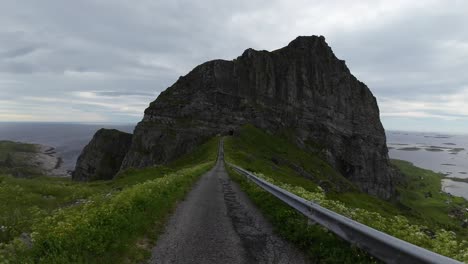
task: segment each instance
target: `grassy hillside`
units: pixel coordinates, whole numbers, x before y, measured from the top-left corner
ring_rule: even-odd
[[[10,153],[19,152],[36,152],[37,150],[35,146],[36,145],[23,143],[8,141],[0,141],[0,162],[4,161],[8,156]]]
[[[238,136],[227,138],[225,142],[226,156],[227,161],[231,162],[250,171],[259,172],[272,177],[284,183],[302,187],[309,191],[316,191],[318,185],[327,192],[327,196],[336,200],[342,201],[348,205],[379,212],[385,214],[392,215],[400,211],[394,207],[394,205],[374,197],[362,193],[358,191],[357,187],[339,173],[334,170],[320,155],[306,152],[288,141],[286,137],[271,135],[247,124],[240,132]]]
[[[124,172],[111,181],[100,181],[89,183],[75,183],[68,179],[39,176],[23,179],[0,173],[0,256],[0,263],[131,263],[140,262],[147,257],[157,235],[177,201],[183,198],[197,178],[210,168],[215,162],[219,138],[214,138],[187,155],[166,166],[159,166],[139,170],[131,169]],[[341,214],[398,237],[448,256],[468,261],[468,244],[461,239],[468,239],[467,228],[462,227],[462,221],[468,218],[467,201],[440,192],[441,175],[418,168],[407,162],[392,161],[405,175],[403,183],[398,188],[400,201],[388,202],[360,192],[353,184],[335,170],[316,153],[307,153],[289,142],[287,134],[280,136],[271,135],[251,126],[245,126],[237,136],[225,138],[225,160],[255,172],[259,176],[279,186]],[[357,248],[354,248],[318,225],[310,225],[307,219],[230,169],[230,176],[238,183],[274,226],[278,233],[304,250],[314,259],[322,263],[374,263],[378,261]],[[21,151],[35,151],[27,146],[7,143],[5,149],[15,149]]]
[[[30,175],[40,175],[39,169],[31,163],[31,156],[39,151],[37,145],[24,143],[8,141],[0,141],[0,174]]]
[[[75,183],[68,179],[39,176],[28,179],[21,179],[6,175],[0,175],[0,249],[0,264],[7,260],[14,263],[133,263],[148,255],[147,247],[140,245],[150,243],[155,237],[145,237],[146,233],[156,233],[171,211],[177,201],[182,198],[199,176],[213,166],[217,154],[218,138],[214,138],[201,146],[193,152],[166,166],[160,166],[137,170],[127,170],[112,181],[103,181],[88,183]],[[35,241],[29,249],[30,240]]]
[[[348,243],[337,237],[319,225],[314,225],[309,223],[308,219],[276,198],[246,179],[244,176],[227,167],[228,172],[232,179],[236,181],[254,203],[273,226],[276,233],[295,244],[299,248],[306,252],[311,259],[317,263],[378,263],[380,262],[368,255],[363,251],[355,247],[351,247]]]
[[[439,194],[440,186],[440,176],[417,168],[407,163],[395,161],[395,165],[401,168],[407,180],[404,185],[398,187],[401,197],[401,202],[387,202],[361,192],[341,175],[333,170],[319,155],[305,152],[289,142],[286,137],[269,135],[251,126],[245,126],[240,132],[238,136],[226,138],[225,143],[226,160],[256,173],[267,180],[309,200],[313,200],[328,208],[353,219],[413,243],[430,249],[445,255],[468,261],[467,243],[460,240],[467,238],[465,229],[460,227],[461,222],[448,214],[453,204],[462,209],[468,206],[463,199],[451,198],[451,205],[445,204],[448,194]],[[373,261],[332,235],[319,227],[307,225],[306,219],[285,206],[280,202],[232,171],[229,171],[233,178],[238,181],[251,198],[267,216],[276,228],[278,232],[309,252],[312,257],[327,263],[356,262],[364,262]],[[423,195],[429,190],[434,193],[432,201]],[[352,259],[357,256],[364,259]]]
[[[405,182],[397,187],[400,194],[400,203],[409,209],[409,213],[417,218],[422,219],[424,224],[454,231],[461,237],[468,240],[468,226],[463,227],[463,221],[468,218],[468,203],[463,197],[456,197],[441,191],[441,180],[444,175],[431,171],[416,167],[410,162],[399,160],[392,160],[392,163],[398,167],[405,176]]]

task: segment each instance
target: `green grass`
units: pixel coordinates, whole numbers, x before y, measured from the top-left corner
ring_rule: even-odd
[[[260,172],[284,183],[302,187],[310,191],[315,191],[319,185],[327,191],[327,197],[340,201],[350,206],[375,211],[390,216],[401,212],[393,204],[361,192],[348,180],[330,166],[319,154],[307,152],[290,143],[291,142],[287,139],[291,137],[288,133],[284,132],[279,136],[266,133],[250,125],[246,125],[240,131],[239,136],[226,138],[225,148],[227,153],[226,160],[253,172]],[[310,141],[308,144],[319,145]],[[273,160],[283,160],[283,162],[276,162]],[[304,171],[301,176],[301,169]],[[306,177],[311,175],[311,179]]]
[[[165,166],[157,166],[138,170],[130,169],[121,173],[113,181],[99,181],[87,183],[75,183],[68,179],[37,176],[27,179],[22,179],[0,174],[0,257],[0,261],[8,259],[13,263],[142,263],[149,255],[148,251],[155,242],[177,201],[182,199],[199,176],[213,165],[217,152],[218,138],[213,138],[192,152]],[[318,151],[307,152],[290,143],[291,135],[285,131],[278,136],[266,133],[252,126],[247,125],[241,129],[238,136],[225,138],[225,159],[248,170],[266,175],[266,179],[303,197],[321,201],[322,206],[409,241],[449,256],[465,259],[462,239],[468,239],[467,229],[460,226],[461,220],[468,217],[464,209],[468,207],[467,200],[440,193],[442,175],[418,168],[405,161],[392,161],[394,165],[402,171],[405,180],[398,187],[399,201],[384,201],[361,192],[349,181],[322,159],[319,144],[312,142],[306,143]],[[242,188],[270,221],[278,234],[291,241],[306,252],[315,261],[322,263],[372,263],[376,260],[317,225],[309,225],[306,218],[231,170],[230,175]],[[35,151],[33,145],[8,142],[0,142],[0,157],[8,157],[7,153]],[[32,249],[28,249],[18,237],[23,233],[32,234],[34,241]],[[456,238],[451,232],[437,231],[441,228],[456,232]],[[463,214],[454,216],[455,211]]]
[[[225,138],[225,160],[254,172],[260,172],[288,185],[300,186],[309,191],[317,191],[319,185],[328,187],[330,193],[335,193],[339,190],[357,190],[353,185],[316,154],[305,152],[289,142],[286,137],[280,137],[268,134],[248,124],[241,129],[238,136]],[[282,236],[295,244],[307,253],[315,261],[322,263],[375,263],[376,261],[357,248],[353,248],[349,244],[317,225],[309,225],[307,219],[277,199],[246,180],[241,176],[231,170],[228,170],[231,177],[236,181],[274,226],[276,231]]]
[[[149,230],[157,219],[165,218],[171,211],[175,202],[183,197],[200,175],[212,167],[213,162],[206,162],[193,167],[169,174],[163,177],[137,184],[114,195],[99,198],[95,197],[92,202],[79,207],[63,210],[45,219],[45,221],[35,226],[33,236],[35,240],[31,259],[38,260],[43,263],[85,263],[96,262],[113,263],[127,247],[130,242],[134,241]]]
[[[4,226],[0,232],[2,240],[0,246],[0,263],[7,258],[12,263],[134,263],[148,257],[148,248],[140,246],[141,241],[149,240],[145,243],[154,243],[158,232],[178,200],[182,199],[199,176],[213,166],[216,157],[219,138],[213,138],[191,153],[166,166],[158,166],[139,170],[131,169],[120,174],[115,180],[86,183],[76,183],[69,180],[46,177],[36,177],[29,179],[20,179],[5,175],[0,176],[0,199],[7,202],[0,204],[0,226]],[[34,242],[32,249],[27,249],[18,237],[22,233],[32,234]],[[148,231],[155,233],[147,235]]]
[[[410,162],[399,160],[392,160],[393,164],[398,167],[405,176],[405,182],[398,187],[400,195],[400,201],[405,207],[409,208],[411,214],[423,220],[426,225],[442,228],[454,231],[462,238],[468,240],[468,228],[461,227],[461,223],[464,219],[468,219],[468,212],[464,209],[468,207],[468,202],[462,198],[449,195],[441,191],[441,180],[444,175],[431,171],[416,167]],[[458,217],[452,216],[454,211],[458,211],[462,214]]]
[[[0,180],[0,218],[0,226],[4,226],[0,234],[0,242],[8,242],[22,233],[30,233],[32,224],[41,218],[51,213],[58,208],[73,205],[78,199],[86,199],[98,192],[105,189],[100,186],[92,188],[84,184],[78,184],[65,179],[44,177],[36,177],[32,179],[15,178],[11,176],[1,175]]]
[[[329,164],[321,159],[318,155],[305,152],[289,142],[286,138],[270,135],[250,125],[246,125],[241,130],[238,136],[232,137],[226,139],[225,149],[230,154],[226,156],[227,161],[234,162],[238,165],[250,171],[260,171],[267,175],[272,175],[286,183],[303,186],[306,190],[315,190],[319,184],[323,189],[329,187],[333,191],[344,189],[355,190],[355,186],[332,168]]]
[[[31,144],[22,143],[10,141],[0,141],[0,162],[5,160],[9,153],[20,152],[25,152],[32,153],[37,152],[37,149],[35,145]]]
[[[406,214],[405,210],[402,206],[397,203],[392,203],[361,192],[345,192],[343,193],[327,193],[326,197],[329,199],[334,200],[341,202],[350,207],[364,209],[370,211],[377,212],[382,215],[390,217],[399,214]]]
[[[31,156],[39,150],[36,145],[10,141],[0,141],[0,174],[10,174],[21,175],[22,177],[35,176],[40,175],[40,170],[38,167],[31,163]]]
[[[295,244],[299,248],[305,252],[314,263],[379,263],[379,261],[366,254],[366,253],[344,241],[320,226],[309,224],[308,219],[273,196],[260,188],[243,176],[234,171],[227,166],[230,177],[235,180],[273,226],[276,233]]]
[[[461,220],[448,215],[454,208],[462,209],[465,217],[466,201],[461,198],[450,198],[447,194],[439,193],[441,176],[429,171],[417,168],[408,163],[395,161],[395,165],[402,171],[406,182],[398,187],[401,198],[388,202],[358,191],[353,185],[337,172],[332,172],[332,168],[321,159],[320,152],[306,152],[289,143],[287,134],[271,135],[251,126],[245,126],[239,132],[239,136],[225,138],[226,160],[256,173],[273,183],[309,200],[314,200],[323,206],[348,217],[392,235],[448,256],[464,260],[468,260],[468,252],[465,248],[468,244],[462,240],[467,239],[466,228],[461,228]],[[261,191],[240,182],[243,187],[260,208],[267,207],[264,211],[281,234],[302,247],[305,243],[305,248],[312,252],[311,256],[323,259],[322,250],[315,250],[314,246],[307,237],[295,236],[305,228],[298,225],[292,224],[277,215],[283,213],[269,210],[272,202],[262,196]],[[335,256],[329,259],[325,255],[326,263],[334,258],[341,258],[346,261],[349,252],[342,248],[343,256]],[[318,244],[322,243],[320,237],[324,235],[317,231],[311,238]],[[300,217],[291,213],[285,213],[300,222]],[[425,198],[424,193],[432,192],[432,198]],[[278,158],[287,162],[277,162]],[[277,210],[287,210],[277,206]],[[323,182],[328,180],[327,184],[323,187]],[[449,205],[446,204],[447,199],[451,200]],[[325,191],[320,190],[317,186],[321,186]],[[341,244],[337,242],[338,249]],[[325,253],[331,255],[335,253]]]

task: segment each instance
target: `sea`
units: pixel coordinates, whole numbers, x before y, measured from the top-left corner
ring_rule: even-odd
[[[390,158],[404,160],[412,162],[416,166],[444,174],[448,178],[452,177],[457,178],[468,179],[468,135],[440,134],[442,133],[391,131],[386,131],[387,139],[387,143]],[[455,181],[448,179],[442,179],[442,188],[445,192],[468,199],[468,183]]]
[[[452,135],[436,133],[424,132],[386,131],[390,158],[409,161],[419,167],[442,173],[449,177],[468,179],[468,135]],[[91,139],[95,132],[101,128],[111,128],[131,133],[137,124],[94,124],[72,123],[28,123],[0,122],[0,140],[8,140],[39,144],[54,147],[57,153],[63,160],[65,169],[73,170],[77,159],[82,149]],[[443,191],[468,199],[468,183],[455,181],[448,179],[442,179]]]

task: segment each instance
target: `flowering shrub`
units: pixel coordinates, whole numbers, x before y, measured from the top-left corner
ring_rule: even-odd
[[[468,242],[464,240],[462,241],[457,240],[456,233],[442,229],[437,231],[430,235],[425,232],[428,228],[424,226],[411,224],[407,218],[403,216],[384,217],[376,212],[371,212],[364,209],[356,208],[350,208],[341,202],[327,199],[324,192],[319,186],[315,192],[308,191],[301,187],[283,183],[275,180],[260,173],[253,173],[258,177],[299,196],[305,199],[313,202],[342,215],[361,223],[411,243],[425,248],[443,255],[462,261],[468,262]]]
[[[130,243],[146,232],[156,220],[161,220],[169,213],[177,200],[182,198],[196,179],[203,173],[213,166],[213,162],[207,162],[169,174],[163,177],[137,184],[120,192],[96,195],[82,205],[57,210],[54,214],[33,225],[31,235],[32,245],[30,249],[18,238],[7,244],[0,244],[0,263],[94,263],[104,259],[108,256],[118,255]]]

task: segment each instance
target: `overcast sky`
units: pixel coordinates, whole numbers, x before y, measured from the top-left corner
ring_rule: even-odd
[[[338,57],[345,60],[354,75],[367,84],[378,100],[385,129],[437,131],[468,133],[468,44],[468,1],[376,1],[340,1],[244,0],[230,1],[208,0],[193,1],[123,0],[82,0],[78,1],[48,0],[0,0],[0,121],[115,122],[135,123],[139,121],[147,105],[180,76],[185,74],[198,64],[211,59],[232,59],[240,55],[246,48],[273,50],[284,46],[298,35],[323,35]]]

